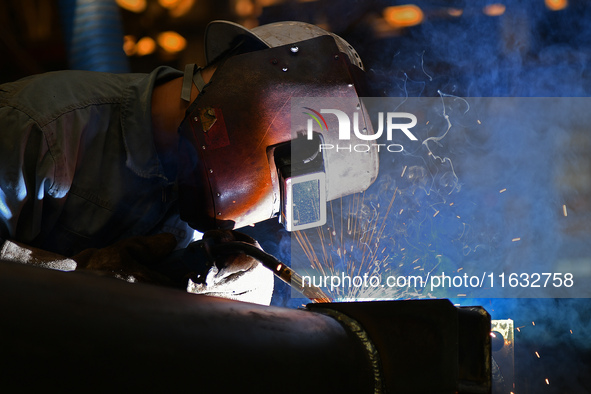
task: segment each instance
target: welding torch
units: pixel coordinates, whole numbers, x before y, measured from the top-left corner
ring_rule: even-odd
[[[204,242],[205,247],[210,255],[215,256],[221,254],[230,254],[243,253],[256,259],[264,266],[273,272],[277,277],[314,302],[321,303],[331,302],[331,299],[320,288],[313,286],[304,286],[302,278],[299,274],[276,258],[276,257],[249,243],[240,241],[232,241],[214,245],[210,245]]]
[[[245,254],[255,259],[272,272],[280,279],[312,301],[318,303],[332,302],[331,298],[319,288],[311,285],[304,286],[302,277],[292,269],[272,255],[250,243],[242,241],[235,241],[217,242],[213,239],[204,239],[191,243],[188,247],[174,252],[164,261],[149,267],[172,280],[173,287],[186,288],[188,278],[197,283],[204,283],[208,272],[212,267],[217,258],[222,255]]]

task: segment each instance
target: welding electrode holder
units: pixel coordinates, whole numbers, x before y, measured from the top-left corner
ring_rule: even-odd
[[[242,241],[234,241],[211,245],[206,239],[203,244],[207,254],[214,259],[223,254],[230,254],[243,253],[256,259],[267,268],[271,270],[276,276],[314,302],[330,302],[331,300],[321,289],[311,286],[305,287],[300,275],[272,255],[253,245]]]
[[[314,302],[328,302],[332,300],[319,288],[303,285],[302,277],[293,270],[272,255],[265,252],[253,244],[239,240],[230,240],[222,234],[214,234],[214,236],[206,236],[201,240],[190,243],[186,248],[175,251],[164,261],[157,265],[150,267],[171,279],[175,287],[186,289],[189,279],[198,284],[205,284],[205,280],[209,271],[222,256],[245,254],[257,260],[264,266],[273,272],[276,276]],[[244,239],[255,240],[245,235],[240,234]]]

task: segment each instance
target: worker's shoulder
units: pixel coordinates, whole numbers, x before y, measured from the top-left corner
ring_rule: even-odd
[[[22,103],[37,106],[44,102],[49,101],[56,105],[107,100],[117,100],[127,85],[142,77],[142,74],[114,74],[90,71],[66,70],[33,75],[8,84],[1,85],[0,90],[3,94],[4,104],[10,103],[15,104]]]
[[[50,121],[65,113],[98,105],[119,104],[137,96],[138,100],[145,98],[155,82],[150,81],[157,79],[159,74],[166,74],[167,70],[158,71],[158,69],[151,74],[139,73],[131,73],[119,74],[89,71],[75,70],[54,71],[27,77],[11,83],[0,85],[0,105],[11,107],[24,113],[42,123]]]

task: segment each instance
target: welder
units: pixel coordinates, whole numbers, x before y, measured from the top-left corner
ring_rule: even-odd
[[[290,125],[290,97],[319,95],[357,98],[363,67],[356,52],[345,40],[316,26],[298,22],[284,22],[260,26],[249,30],[228,21],[214,21],[208,25],[205,38],[206,66],[187,65],[184,72],[161,66],[149,74],[113,74],[71,70],[34,75],[0,87],[0,258],[63,270],[87,270],[131,281],[170,284],[181,276],[189,291],[269,305],[273,289],[272,273],[246,254],[212,255],[210,246],[235,241],[259,244],[235,229],[277,216],[293,229],[304,228],[293,220],[294,203],[285,202],[297,188],[295,179],[321,181],[316,204],[365,189],[377,176],[377,156],[372,151],[356,164],[362,179],[344,185],[327,182],[331,157],[295,159],[290,156],[295,141],[309,151],[310,142],[293,136]],[[189,259],[201,262],[188,275],[177,263]],[[313,143],[328,142],[326,134],[317,133]],[[314,217],[307,222],[307,227],[321,224],[322,218]]]

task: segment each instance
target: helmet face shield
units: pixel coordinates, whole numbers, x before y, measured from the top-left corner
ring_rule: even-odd
[[[368,153],[371,169],[356,170],[339,168],[339,160],[332,152],[326,153],[319,151],[320,143],[331,143],[327,130],[313,130],[319,137],[308,140],[304,134],[306,122],[301,128],[292,129],[292,98],[327,97],[334,108],[358,108],[359,100],[354,77],[356,66],[351,65],[346,55],[340,52],[332,36],[326,35],[297,43],[297,48],[292,44],[237,55],[229,58],[217,69],[211,82],[188,109],[186,117],[179,129],[180,137],[179,157],[180,165],[178,184],[180,200],[181,218],[200,231],[216,228],[236,228],[266,220],[280,214],[289,227],[297,229],[300,223],[320,225],[326,201],[349,193],[334,176],[363,173],[365,187],[369,186],[377,174],[377,152]],[[304,219],[302,215],[307,202],[317,204],[319,208]],[[286,149],[290,152],[292,158],[287,158]],[[290,160],[303,155],[303,159]],[[290,170],[285,169],[287,159]],[[294,143],[306,139],[306,143]]]
[[[280,214],[279,219],[289,232],[323,225],[326,221],[326,174],[324,153],[318,149],[325,141],[320,133],[313,133],[310,139],[301,134],[292,137],[291,141],[282,144],[273,151],[274,163],[278,174],[280,190]]]

